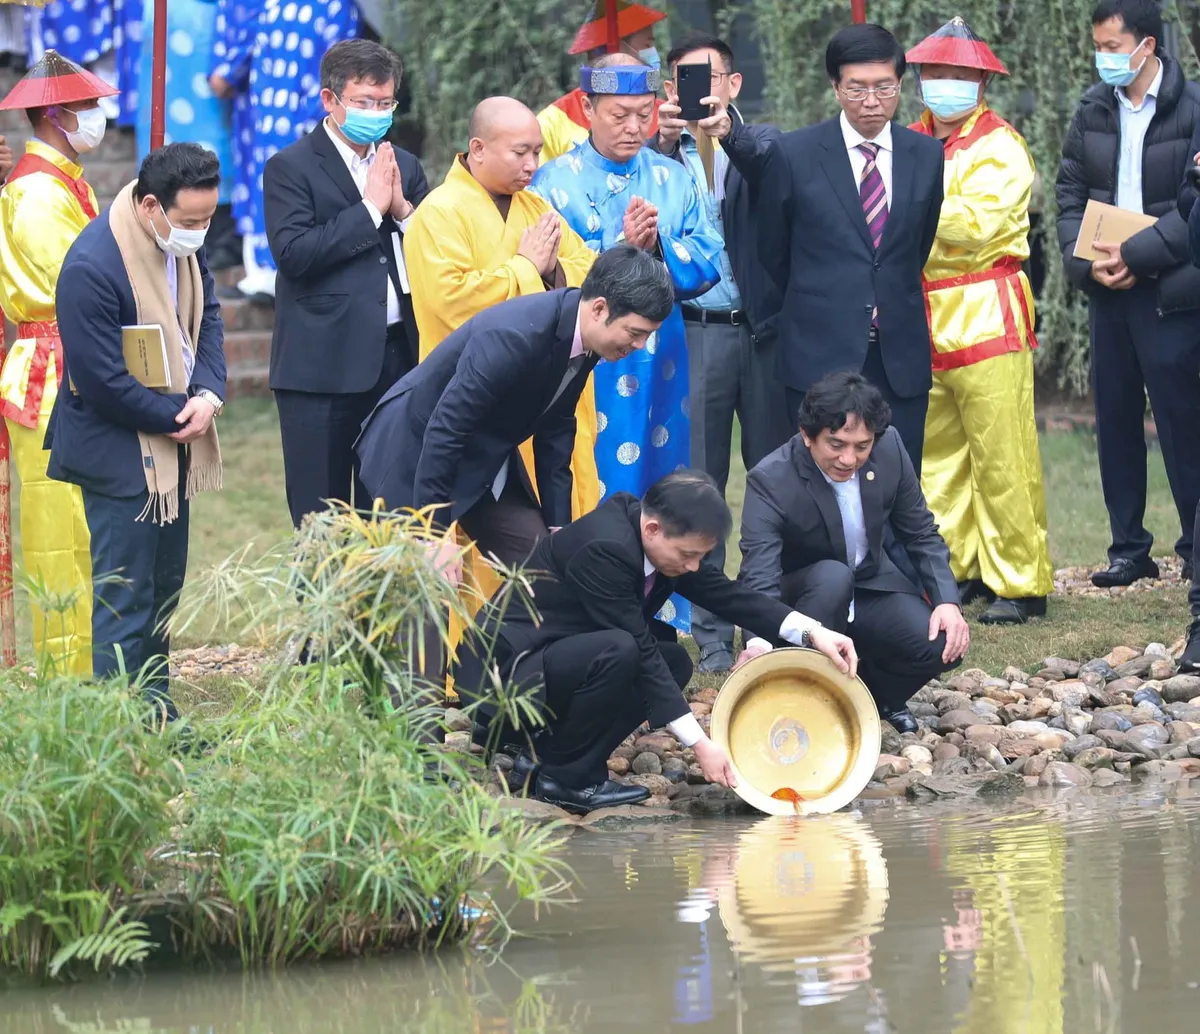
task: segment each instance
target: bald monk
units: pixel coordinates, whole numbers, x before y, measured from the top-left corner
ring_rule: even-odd
[[[516,297],[563,287],[579,287],[596,256],[545,200],[526,190],[538,167],[543,142],[536,115],[517,99],[500,96],[483,99],[471,114],[467,152],[458,154],[443,183],[430,192],[418,208],[404,236],[405,260],[410,281],[422,360],[451,333],[482,310]],[[593,390],[590,378],[578,402],[576,441],[571,467],[573,476],[572,519],[596,508],[600,492],[594,456],[596,422]],[[469,567],[481,598],[488,598],[498,585],[490,570],[475,554]],[[525,442],[520,451],[536,491],[531,442]],[[451,627],[452,646],[459,630]]]

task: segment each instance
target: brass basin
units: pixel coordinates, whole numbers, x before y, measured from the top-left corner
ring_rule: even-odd
[[[861,680],[843,675],[828,658],[816,651],[784,647],[759,656],[734,671],[721,689],[711,715],[711,738],[727,752],[738,774],[737,794],[759,811],[772,815],[821,814],[836,811],[851,802],[871,780],[880,754],[880,720],[872,697]],[[778,791],[798,798],[781,799],[771,796]]]

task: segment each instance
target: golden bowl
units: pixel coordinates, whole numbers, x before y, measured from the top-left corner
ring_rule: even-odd
[[[721,689],[711,714],[711,737],[729,755],[738,776],[737,794],[758,810],[771,815],[805,815],[835,812],[851,802],[871,780],[880,755],[880,719],[873,700],[863,681],[843,675],[827,657],[813,650],[783,647],[758,656],[734,671]]]

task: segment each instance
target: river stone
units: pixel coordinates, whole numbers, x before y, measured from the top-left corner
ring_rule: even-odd
[[[1062,751],[1063,747],[1074,738],[1070,733],[1064,730],[1053,730],[1035,736],[1034,741],[1041,750],[1054,751]]]
[[[1057,657],[1049,657],[1042,660],[1043,668],[1061,672],[1063,677],[1070,678],[1074,678],[1079,674],[1081,666],[1078,662],[1068,659]]]
[[[1192,757],[1200,758],[1200,737],[1196,737],[1187,741],[1187,746]]]
[[[448,732],[472,732],[475,724],[474,718],[457,708],[451,707],[446,709],[445,716],[446,728]]]
[[[972,701],[970,709],[976,713],[983,715],[996,716],[999,710],[1000,705],[996,702],[985,697],[978,697]]]
[[[1186,760],[1191,760],[1190,752],[1185,744],[1176,744],[1161,753],[1159,760],[1175,762],[1180,762]]]
[[[1132,745],[1134,750],[1150,747],[1156,747],[1167,743],[1170,739],[1170,735],[1166,728],[1160,724],[1152,722],[1137,725],[1125,734],[1126,741]]]
[[[949,711],[943,714],[936,724],[937,731],[946,733],[963,730],[973,725],[979,724],[986,725],[997,725],[1001,722],[998,717],[991,715],[980,715],[971,710],[963,709]]]
[[[1011,683],[1013,682],[1028,683],[1030,677],[1026,672],[1015,666],[1010,665],[1005,667],[1002,673],[1002,677]]]
[[[1151,667],[1154,659],[1144,656],[1140,656],[1113,667],[1118,677],[1138,677],[1145,678],[1149,676]]]
[[[1106,680],[1110,682],[1117,677],[1111,664],[1105,658],[1097,658],[1089,661],[1082,665],[1080,669],[1081,674],[1093,672],[1098,674]]]
[[[446,734],[444,742],[445,749],[452,752],[457,752],[466,753],[470,751],[472,744],[472,737],[470,732],[451,732]]]
[[[607,763],[609,771],[618,776],[628,775],[631,768],[631,764],[628,758],[614,755],[610,757]]]
[[[1015,722],[1008,726],[1008,731],[1013,734],[1024,735],[1037,735],[1049,731],[1049,726],[1043,722],[1029,720],[1031,721],[1021,721]]]
[[[1200,676],[1190,675],[1176,675],[1166,680],[1162,687],[1162,698],[1167,703],[1187,703],[1194,697],[1200,694]]]
[[[902,748],[902,744],[900,735],[888,722],[884,721],[880,725],[881,737],[881,752],[888,754],[898,754]]]
[[[1155,659],[1151,665],[1150,672],[1150,678],[1158,680],[1166,680],[1174,676],[1177,670],[1175,662],[1169,659]]]
[[[1027,719],[1030,712],[1029,707],[1025,702],[1003,705],[997,714],[1006,725],[1012,724],[1013,722]]]
[[[1108,787],[1127,782],[1128,778],[1113,770],[1101,768],[1092,771],[1093,787]]]
[[[1040,682],[1044,684],[1059,681],[1068,677],[1067,675],[1059,669],[1043,668],[1036,673],[1031,680],[1031,685]]]
[[[965,738],[960,732],[952,732],[944,735],[944,742],[951,744],[961,749],[965,744]]]
[[[971,770],[971,763],[964,757],[959,756],[935,761],[932,768],[933,776],[956,776],[963,775]]]
[[[1184,721],[1194,724],[1200,724],[1200,704],[1190,703],[1186,704],[1169,704],[1163,709],[1173,720]]]
[[[1114,668],[1122,664],[1137,658],[1142,655],[1142,651],[1136,649],[1128,646],[1117,646],[1107,655],[1102,659]]]
[[[1148,685],[1143,685],[1133,696],[1133,705],[1138,706],[1144,703],[1149,703],[1156,709],[1161,708],[1164,704],[1164,699],[1156,689]]]
[[[622,744],[612,752],[611,757],[619,757],[631,762],[633,758],[637,756],[640,752],[637,748],[630,744]]]
[[[1066,744],[1063,749],[1066,757],[1073,762],[1079,754],[1088,749],[1104,747],[1104,741],[1094,734],[1085,734]]]
[[[1132,723],[1122,715],[1110,711],[1094,712],[1090,731],[1094,734],[1100,731],[1107,731],[1124,732],[1132,727]]]
[[[908,797],[918,800],[942,797],[969,796],[975,794],[981,781],[966,775],[960,776],[927,776],[919,775],[911,778],[906,791]]]
[[[697,701],[689,702],[689,708],[695,716],[699,717],[711,713],[712,708],[709,704]]]
[[[1112,768],[1115,762],[1116,754],[1113,750],[1101,746],[1087,749],[1078,753],[1073,760],[1075,764],[1083,768],[1091,770],[1099,768]]]
[[[1167,729],[1169,736],[1169,741],[1172,745],[1185,744],[1195,735],[1190,723],[1179,721],[1172,721],[1167,725]]]
[[[1175,762],[1179,764],[1184,773],[1184,777],[1189,779],[1200,775],[1200,758],[1195,758],[1190,756],[1179,760]]]
[[[1046,766],[1052,763],[1065,761],[1065,756],[1059,751],[1045,751],[1026,760],[1025,764],[1022,770],[1022,775],[1040,777]]]
[[[956,710],[970,710],[972,701],[971,697],[965,694],[949,690],[938,690],[933,695],[933,702],[938,709],[939,713],[943,715]]]
[[[934,759],[932,751],[926,746],[918,744],[906,746],[902,751],[900,755],[912,765],[932,765]]]
[[[977,792],[980,797],[1000,797],[1021,795],[1025,789],[1025,783],[1023,778],[1019,773],[1009,770],[999,771],[985,779],[979,787]]]
[[[1158,659],[1172,659],[1169,648],[1163,643],[1152,642],[1142,651],[1144,655]]]
[[[934,704],[926,702],[909,702],[909,712],[916,718],[921,718],[932,719],[937,717],[939,713],[938,708]]]
[[[650,790],[653,797],[666,796],[670,789],[672,784],[666,777],[660,774],[646,773],[648,774],[636,774],[625,780],[628,784],[642,786]]]
[[[980,682],[970,674],[966,673],[962,673],[953,677],[946,682],[947,687],[954,692],[966,695],[969,697],[977,694],[980,688]]]
[[[1010,685],[1011,691],[1020,695],[1023,699],[1028,700],[1037,695],[1039,689],[1031,686],[1030,684],[1022,682],[1015,682]]]
[[[960,756],[961,751],[959,746],[955,744],[947,742],[943,742],[936,745],[933,749],[933,757],[934,763],[941,761],[946,761]]]
[[[986,763],[989,768],[998,771],[1004,770],[1007,766],[1007,760],[996,746],[991,744],[985,744],[978,751],[978,759]]]
[[[1090,714],[1082,711],[1075,711],[1061,716],[1067,731],[1077,738],[1085,734],[1091,726],[1092,718]]]
[[[1068,762],[1050,762],[1039,775],[1038,785],[1042,787],[1090,787],[1093,781],[1089,772],[1083,768]]]
[[[674,784],[682,783],[686,781],[688,773],[688,766],[682,759],[676,758],[671,758],[662,763],[662,774]]]
[[[637,775],[662,775],[662,761],[656,753],[649,751],[644,751],[634,758],[632,764],[632,771]]]
[[[1032,737],[1018,737],[1010,736],[998,744],[998,750],[1005,759],[1011,761],[1032,756],[1039,753],[1041,749]]]
[[[881,782],[894,777],[907,775],[911,769],[911,763],[904,757],[885,753],[880,755],[873,778]]]
[[[1033,721],[1044,718],[1054,713],[1056,708],[1061,709],[1061,705],[1052,700],[1049,696],[1039,696],[1031,701],[1028,708],[1029,720]]]
[[[1005,727],[1001,725],[973,724],[963,729],[963,734],[968,744],[998,744],[1009,735]]]
[[[638,737],[634,744],[639,753],[650,752],[655,754],[662,758],[669,752],[677,750],[680,744],[669,733],[659,732],[645,735]]]
[[[715,816],[731,814],[750,810],[749,806],[742,802],[733,790],[716,785],[690,786],[681,788],[670,803],[670,810],[693,816]]]
[[[1177,781],[1183,777],[1183,769],[1175,762],[1156,760],[1151,760],[1137,766],[1133,769],[1133,777],[1145,780],[1158,781]]]
[[[1063,681],[1056,684],[1050,689],[1050,696],[1056,701],[1072,707],[1079,707],[1089,698],[1090,688],[1084,683],[1076,679]]]

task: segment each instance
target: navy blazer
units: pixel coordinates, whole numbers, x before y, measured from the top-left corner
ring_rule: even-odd
[[[866,360],[873,307],[877,306],[883,364],[892,389],[903,399],[927,393],[932,385],[931,345],[922,287],[922,271],[935,239],[943,198],[943,143],[893,123],[892,187],[887,221],[878,254],[870,237],[838,118],[783,135],[771,148],[761,182],[757,209],[760,258],[783,296],[779,330],[779,371],[785,386],[804,392],[829,373],[841,370],[861,371]]]
[[[128,371],[122,351],[122,327],[138,325],[137,310],[120,251],[109,225],[109,208],[84,228],[67,253],[56,284],[56,311],[65,364],[59,392],[48,424],[45,446],[50,451],[48,476],[111,497],[132,497],[146,491],[138,433],[165,434],[180,430],[175,418],[186,403],[187,395],[163,393],[143,386]],[[202,248],[198,256],[205,300],[189,395],[205,388],[225,398],[224,329],[212,279]],[[66,386],[73,381],[78,395]]]
[[[450,505],[438,514],[439,520],[447,523],[467,512],[490,489],[506,458],[514,457],[511,475],[524,476],[524,467],[514,452],[521,443],[532,437],[541,509],[548,527],[564,526],[571,521],[572,478],[569,466],[575,438],[575,407],[597,358],[590,355],[557,400],[553,399],[566,373],[573,344],[580,297],[578,287],[515,298],[484,310],[448,336],[423,362],[389,389],[364,423],[356,448],[361,464],[360,479],[371,494],[392,509]]]

